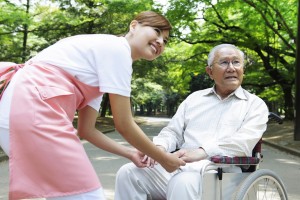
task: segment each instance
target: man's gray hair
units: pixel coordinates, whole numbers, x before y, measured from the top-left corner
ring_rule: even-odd
[[[234,45],[230,44],[221,44],[216,46],[210,51],[209,55],[208,53],[208,58],[207,62],[208,66],[211,66],[213,63],[214,57],[215,59],[215,54],[219,49],[224,48],[232,48],[238,51],[238,52],[243,60],[243,63],[245,58],[244,52],[239,49],[239,48]]]

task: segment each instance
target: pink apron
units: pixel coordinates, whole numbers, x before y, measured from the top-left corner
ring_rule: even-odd
[[[16,83],[11,105],[10,124],[10,157],[9,161],[10,175],[9,199],[12,200],[28,198],[49,197],[71,195],[90,191],[101,187],[100,183],[94,169],[87,156],[75,129],[72,123],[76,110],[85,107],[90,100],[101,95],[98,87],[92,87],[82,83],[61,69],[53,66],[39,63],[27,65],[22,69],[22,73]]]

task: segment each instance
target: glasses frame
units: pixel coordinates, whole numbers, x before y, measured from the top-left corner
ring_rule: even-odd
[[[236,69],[240,69],[244,67],[243,61],[236,60],[232,60],[228,61],[229,60],[223,60],[225,61],[220,61],[214,62],[210,65],[211,69],[214,64],[218,64],[220,67],[224,69],[229,69],[227,68],[231,65],[230,64]],[[234,63],[237,62],[239,63]]]

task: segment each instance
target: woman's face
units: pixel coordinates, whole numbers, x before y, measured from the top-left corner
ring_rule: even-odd
[[[132,59],[135,60],[142,59],[149,60],[153,60],[155,59],[162,54],[165,48],[165,46],[168,40],[169,35],[169,31],[167,30],[161,30],[155,27],[147,26],[145,26],[141,24],[136,21],[132,21],[130,25],[130,30],[126,37],[131,47],[132,55]]]

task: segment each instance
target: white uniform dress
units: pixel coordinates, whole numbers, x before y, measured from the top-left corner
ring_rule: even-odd
[[[122,37],[118,37],[111,35],[96,34],[92,35],[79,35],[63,39],[42,51],[27,62],[28,64],[33,63],[44,63],[52,65],[62,69],[70,74],[84,84],[95,87],[99,87],[100,93],[113,93],[129,97],[131,90],[132,60],[130,47],[126,39]],[[21,76],[23,69],[20,69],[13,78],[3,94],[0,104],[0,145],[8,155],[10,151],[9,146],[9,123],[10,109],[15,83],[19,76]],[[99,110],[102,96],[92,100],[88,104],[96,110]],[[84,195],[87,196],[96,196],[99,198],[99,190]],[[69,197],[71,199],[76,199],[77,195]]]

